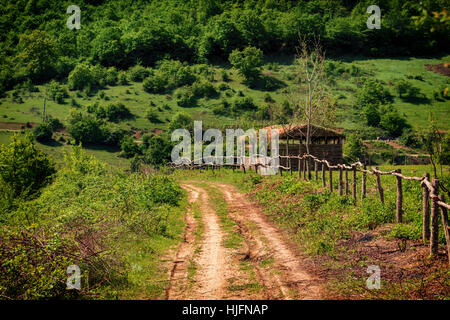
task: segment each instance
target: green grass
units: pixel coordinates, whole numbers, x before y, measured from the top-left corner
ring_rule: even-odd
[[[130,165],[130,160],[125,158],[119,157],[120,149],[106,146],[84,146],[84,151],[88,154],[94,156],[101,161],[122,169],[129,169]],[[37,148],[45,153],[55,162],[58,167],[61,166],[64,160],[64,151],[70,151],[72,146],[55,141],[48,144],[44,144],[36,141],[35,143]],[[0,145],[5,144],[9,144],[12,136],[15,133],[23,134],[28,130],[17,131],[7,130],[0,130]]]
[[[102,99],[98,92],[91,97],[82,92],[79,98],[75,91],[69,92],[70,98],[65,99],[66,104],[58,104],[50,100],[46,102],[47,114],[56,117],[65,122],[71,107],[70,102],[73,97],[83,107],[97,102],[101,105],[118,102],[124,103],[137,118],[124,121],[119,125],[128,130],[133,129],[140,129],[146,132],[151,132],[156,129],[165,129],[173,115],[177,112],[183,110],[191,114],[194,119],[201,119],[205,125],[220,127],[226,124],[233,124],[233,119],[226,117],[213,115],[211,108],[219,103],[223,98],[230,101],[233,97],[227,97],[223,90],[218,98],[209,99],[203,98],[199,100],[197,106],[189,108],[182,108],[177,105],[174,95],[176,91],[166,94],[149,94],[143,90],[142,83],[134,82],[127,85],[109,86],[103,90],[108,100]],[[422,76],[424,81],[410,80],[413,84],[419,87],[429,100],[423,103],[416,103],[406,102],[397,97],[393,103],[415,128],[419,128],[427,124],[428,111],[434,111],[440,129],[449,129],[449,117],[450,103],[433,100],[433,93],[437,90],[442,90],[450,85],[449,78],[426,70],[425,64],[436,64],[450,61],[450,56],[440,58],[413,58],[373,59],[354,57],[345,57],[341,59],[346,67],[353,64],[361,68],[368,76],[384,81],[390,89],[391,93],[395,95],[393,88],[390,84],[394,79],[403,78],[407,76]],[[12,102],[11,93],[0,100],[1,106],[0,121],[31,122],[42,122],[44,85],[39,85],[39,92],[25,93],[22,96],[24,103],[19,103]],[[337,85],[329,87],[335,96],[344,95],[338,100],[340,114],[345,114],[337,125],[346,128],[359,128],[359,115],[349,107],[355,102],[354,91],[357,87],[355,77],[345,75],[335,80]],[[267,57],[263,73],[280,81],[287,85],[269,93],[279,106],[288,96],[289,88],[293,83],[292,78],[296,76],[292,57]],[[232,69],[225,65],[214,65],[215,75],[213,84],[217,87],[221,84],[220,71],[226,70],[230,77],[230,81],[226,83],[234,92],[230,92],[234,96],[236,91],[242,91],[244,95],[252,98],[256,105],[263,105],[266,91],[250,88],[243,84],[243,79],[238,75],[236,70]],[[152,123],[145,118],[146,112],[152,100],[161,110],[157,114],[162,123]],[[274,70],[269,70],[269,62],[278,61],[278,67]],[[170,106],[169,110],[163,108],[164,103]]]

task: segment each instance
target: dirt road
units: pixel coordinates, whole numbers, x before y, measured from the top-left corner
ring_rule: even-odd
[[[179,246],[170,269],[170,279],[166,294],[166,299],[203,299],[207,300],[220,299],[321,299],[320,280],[307,271],[306,258],[299,249],[288,240],[282,231],[272,224],[257,205],[248,200],[245,195],[232,186],[226,184],[189,182],[181,185],[189,194],[189,209],[186,215],[186,227],[184,241]],[[219,218],[217,204],[213,202],[210,195],[213,191],[221,196],[226,207],[226,214],[233,225],[233,231],[224,231],[224,218]],[[226,246],[224,240],[235,232],[243,240],[237,246]]]

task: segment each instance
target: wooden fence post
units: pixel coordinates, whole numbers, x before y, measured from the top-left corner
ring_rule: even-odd
[[[343,176],[342,167],[343,166],[339,165],[339,172],[338,189],[339,195],[342,196],[343,194]]]
[[[430,212],[429,195],[429,191],[428,187],[424,184],[422,185],[423,211],[423,241],[425,245],[430,239]],[[424,180],[429,181],[430,176],[429,173],[425,173],[424,176]]]
[[[318,179],[318,165],[317,161],[314,160],[314,163],[315,177],[316,182]]]
[[[325,163],[323,162],[321,163],[322,175],[322,186],[325,187],[326,187],[326,183],[325,170]]]
[[[332,168],[329,166],[328,165],[329,171],[329,186],[330,192],[333,192],[333,188],[332,175]]]
[[[396,175],[397,181],[397,192],[396,211],[396,219],[397,223],[401,223],[402,221],[402,213],[403,215],[402,206],[403,199],[402,184],[402,178],[397,176]],[[396,172],[401,174],[401,169],[397,169]]]
[[[302,160],[303,164],[302,167],[303,175],[303,179],[306,180],[306,160],[304,157]]]
[[[306,158],[307,168],[307,180],[310,181],[311,179],[311,173],[310,158],[308,157]]]
[[[380,175],[379,173],[375,173],[376,177],[376,179],[377,187],[381,203],[384,204],[384,192],[381,184],[381,180]],[[377,172],[378,171],[378,167],[376,167]]]
[[[298,178],[300,181],[301,177],[302,167],[302,163],[300,158],[298,158]]]
[[[431,222],[430,245],[430,255],[434,255],[438,253],[438,227],[439,229],[438,220],[438,215],[439,205],[437,204],[439,193],[439,179],[433,178],[432,182],[433,190],[431,194]]]
[[[291,177],[293,174],[292,161],[289,155],[289,163],[290,173]]]
[[[357,177],[356,166],[353,166],[352,168],[353,174],[352,191],[352,195],[355,202],[356,204],[357,198],[357,190],[356,192]]]
[[[347,168],[344,168],[345,172],[345,194],[348,195],[349,193],[349,187],[348,172]]]
[[[440,208],[441,212],[441,219],[443,223],[445,238],[446,236],[447,252],[448,258],[449,262],[448,262],[450,267],[450,232],[448,223],[448,219],[447,208],[441,206]],[[445,202],[445,197],[442,195],[439,196],[440,201]]]
[[[366,196],[366,183],[367,173],[365,172],[366,170],[366,166],[364,163],[363,169],[364,171],[362,173],[361,192],[361,199],[364,199]]]
[[[282,172],[283,168],[279,167],[279,172],[281,177],[282,176]]]

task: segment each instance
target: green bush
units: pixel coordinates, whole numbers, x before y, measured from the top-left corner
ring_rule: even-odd
[[[253,47],[248,47],[241,51],[236,49],[230,54],[229,59],[230,62],[247,81],[254,81],[260,77],[263,63],[263,54],[261,50],[257,48]]]
[[[238,98],[234,99],[232,107],[233,112],[236,113],[250,111],[255,110],[258,108],[257,107],[254,103],[252,98],[248,97],[241,97],[243,98]]]
[[[37,141],[42,142],[49,142],[52,138],[53,131],[51,125],[48,123],[42,123],[35,127],[33,131],[35,137]]]
[[[132,118],[133,116],[130,110],[123,104],[119,102],[117,103],[112,103],[107,105],[105,109],[105,114],[106,118],[110,121],[116,122],[127,119]]]
[[[147,77],[143,82],[143,87],[146,92],[151,93],[163,93],[166,91],[168,84],[167,79],[162,76],[162,75],[157,74]]]
[[[13,197],[32,195],[49,182],[55,171],[54,167],[52,163],[45,154],[37,150],[33,142],[33,135],[28,133],[24,137],[14,134],[11,139],[11,143],[6,145],[0,145],[0,180],[2,185],[6,186]]]
[[[142,81],[149,76],[150,76],[151,72],[150,70],[140,65],[135,65],[128,70],[128,78],[132,81],[136,82],[140,82]]]
[[[122,152],[123,156],[127,158],[131,158],[135,156],[135,155],[139,155],[141,154],[141,150],[139,146],[131,136],[127,135],[126,134],[121,141],[120,145]]]
[[[51,99],[59,104],[60,104],[64,103],[64,99],[69,97],[68,96],[67,89],[60,85],[55,81],[51,81],[48,87],[48,93]]]

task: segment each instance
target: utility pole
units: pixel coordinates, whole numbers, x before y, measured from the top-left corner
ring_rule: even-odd
[[[43,116],[43,122],[45,122],[45,116],[46,108],[45,110],[46,102],[46,98],[47,90],[47,86],[45,89],[44,97],[44,101]]]

